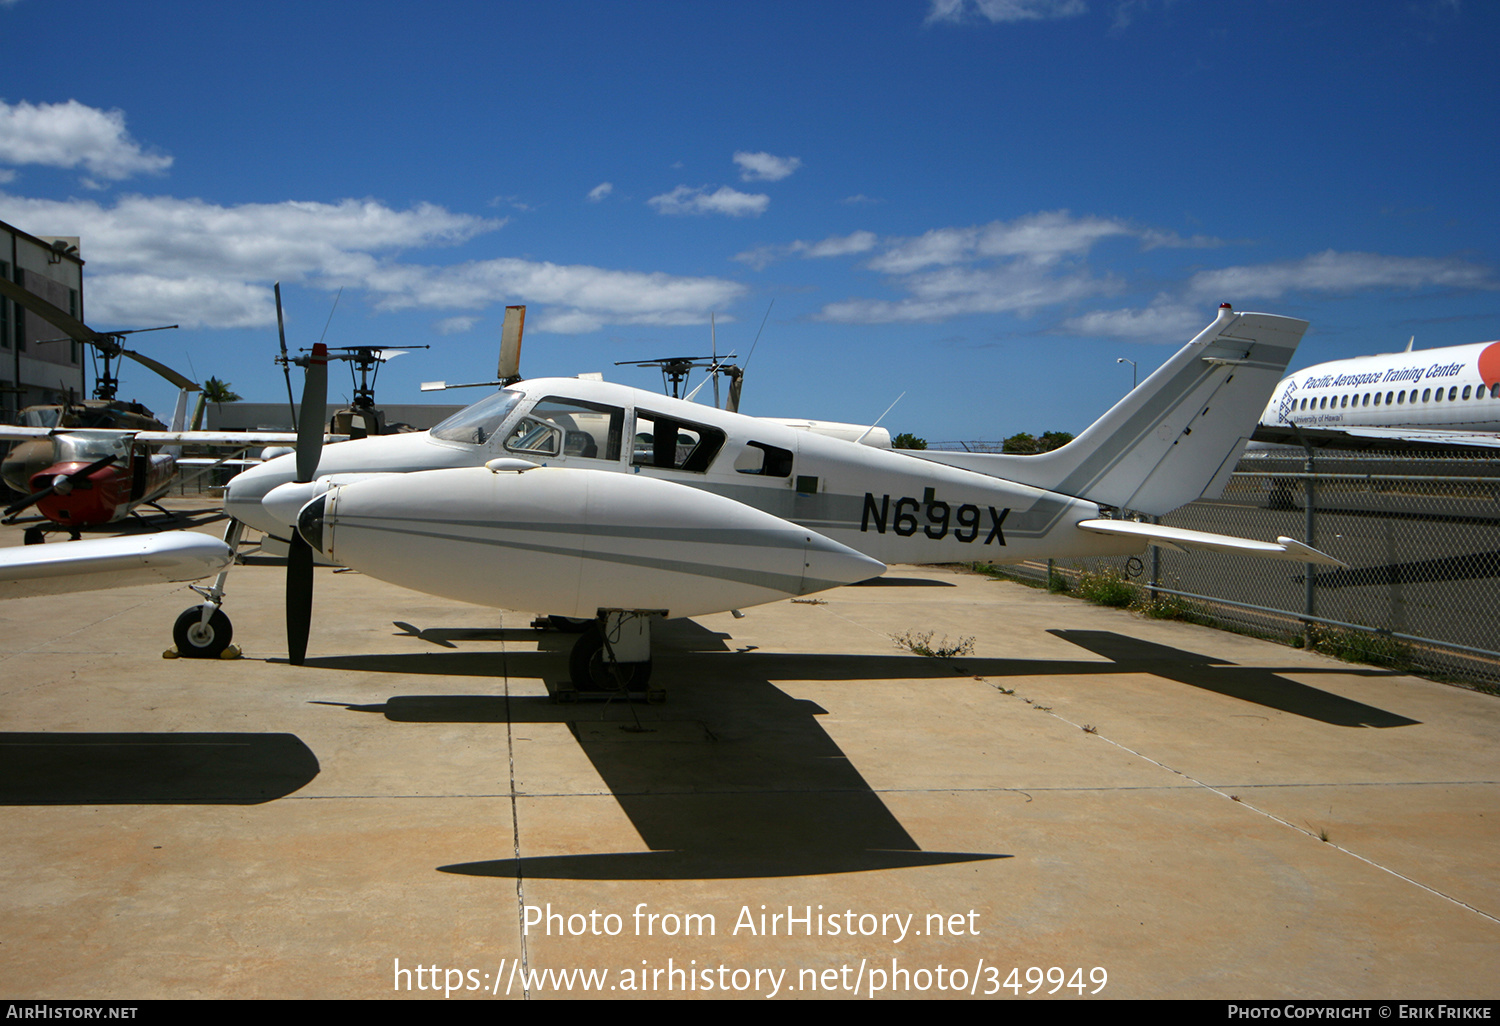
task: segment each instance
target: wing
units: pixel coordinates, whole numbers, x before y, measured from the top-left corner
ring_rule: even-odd
[[[134,431],[136,441],[153,445],[198,445],[215,447],[238,448],[275,445],[295,446],[297,439],[296,432],[233,431]],[[346,440],[348,435],[324,435],[325,443]]]
[[[223,541],[201,533],[176,531],[153,534],[0,549],[0,598],[16,598],[152,584],[198,580],[218,573],[233,560],[233,552]]]

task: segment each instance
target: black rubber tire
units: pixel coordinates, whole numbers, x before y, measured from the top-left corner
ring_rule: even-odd
[[[621,684],[605,653],[603,627],[598,621],[593,621],[579,637],[570,651],[569,670],[574,687],[582,691],[618,691]],[[648,661],[640,663],[618,663],[626,691],[644,692],[649,682],[652,664]]]
[[[188,658],[217,658],[228,648],[233,636],[232,624],[222,610],[215,610],[203,630],[199,629],[202,607],[194,606],[184,611],[178,618],[173,629],[173,636],[179,655]]]

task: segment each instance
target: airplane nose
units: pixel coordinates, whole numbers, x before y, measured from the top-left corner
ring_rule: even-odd
[[[328,489],[330,483],[325,479],[305,482],[288,482],[271,489],[259,503],[277,524],[290,528],[298,526],[300,513],[307,504]]]
[[[803,554],[804,568],[801,594],[808,594],[839,586],[852,584],[882,575],[887,568],[885,564],[820,534],[810,532],[806,537],[808,542]]]

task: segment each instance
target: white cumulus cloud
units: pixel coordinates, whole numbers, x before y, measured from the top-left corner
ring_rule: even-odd
[[[587,195],[588,200],[595,202],[600,202],[612,193],[614,186],[609,182],[603,182],[591,190]]]
[[[744,287],[727,280],[512,259],[414,264],[401,260],[403,251],[459,244],[501,227],[506,222],[456,213],[425,203],[401,211],[372,200],[346,200],[336,203],[300,202],[221,206],[194,199],[126,196],[111,206],[92,201],[48,201],[0,194],[0,206],[12,221],[41,234],[78,235],[88,267],[89,321],[109,325],[170,321],[210,328],[269,326],[275,319],[270,283],[277,279],[361,291],[377,309],[481,310],[502,301],[545,305],[531,326],[539,330],[586,330],[612,323],[697,324],[741,296]],[[463,330],[463,315],[440,322],[439,331]]]
[[[799,157],[778,157],[766,152],[752,152],[740,151],[733,154],[733,160],[741,169],[741,180],[746,181],[779,181],[793,174],[803,164]]]
[[[992,23],[1043,20],[1077,16],[1086,13],[1088,8],[1084,0],[931,0],[926,23],[945,22],[961,23],[982,17]]]
[[[1487,269],[1458,259],[1383,256],[1379,254],[1328,250],[1299,260],[1205,271],[1195,274],[1189,284],[1189,294],[1204,298],[1219,297],[1237,303],[1244,298],[1275,298],[1292,291],[1320,291],[1349,293],[1377,288],[1408,289],[1438,287],[1493,289],[1498,286]]]
[[[136,175],[161,173],[171,166],[173,157],[145,151],[126,131],[124,113],[119,110],[103,111],[72,100],[54,104],[32,104],[25,101],[12,105],[0,100],[0,163],[83,169],[96,178],[120,180]]]
[[[650,198],[647,202],[660,213],[668,215],[703,214],[722,214],[735,217],[758,216],[769,206],[770,199],[768,195],[743,193],[723,185],[711,193],[707,187],[693,188],[682,184],[670,192]]]

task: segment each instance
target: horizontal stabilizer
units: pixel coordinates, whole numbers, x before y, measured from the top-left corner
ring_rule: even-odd
[[[1096,519],[1077,523],[1080,529],[1098,534],[1137,538],[1145,543],[1181,552],[1199,549],[1347,568],[1349,564],[1288,537],[1279,537],[1275,543],[1263,542],[1212,533],[1132,521]]]

